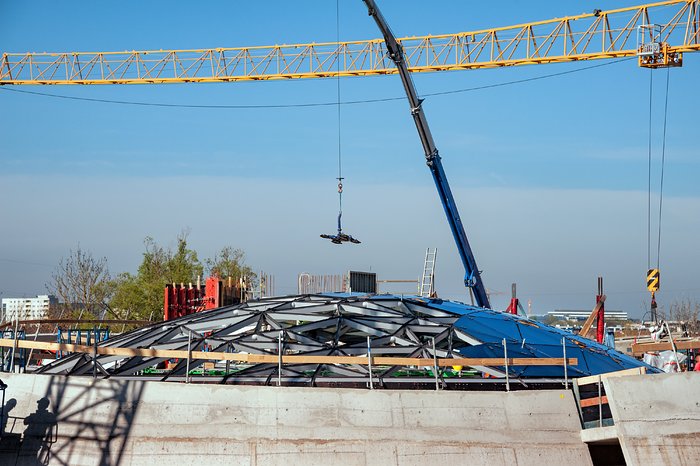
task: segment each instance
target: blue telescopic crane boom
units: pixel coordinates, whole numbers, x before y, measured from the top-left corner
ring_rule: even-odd
[[[468,240],[437,149],[433,140],[422,106],[423,99],[419,98],[405,62],[402,48],[394,36],[374,0],[363,0],[368,9],[369,15],[373,17],[384,38],[389,56],[396,65],[409,101],[412,115],[424,149],[427,164],[432,174],[465,270],[465,286],[470,287],[473,292],[475,301],[478,306],[490,308],[490,303]]]

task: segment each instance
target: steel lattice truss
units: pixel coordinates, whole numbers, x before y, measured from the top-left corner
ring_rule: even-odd
[[[278,355],[280,342],[283,355],[330,356],[367,356],[369,336],[372,357],[441,358],[460,358],[472,353],[477,357],[500,357],[507,339],[509,355],[531,357],[561,357],[561,331],[508,314],[447,301],[391,296],[362,296],[331,294],[290,296],[264,299],[202,312],[145,327],[111,339],[99,345],[105,347],[168,350],[210,351],[268,355]],[[236,384],[351,386],[365,386],[369,378],[369,367],[358,364],[284,364],[280,373],[278,363],[232,363],[216,374],[203,372],[194,381]],[[181,381],[194,369],[203,367],[204,359],[178,360],[167,370],[155,371],[156,366],[164,367],[165,359],[157,357],[98,354],[95,363],[91,354],[74,354],[44,367],[38,372],[68,375],[92,375],[95,370],[99,377],[118,377]],[[588,340],[566,334],[567,353],[581,358],[580,369],[570,368],[570,375],[583,375],[629,367],[635,361],[620,354],[609,354]],[[435,383],[434,374],[427,369],[382,366],[372,369],[372,377],[379,386],[389,387]],[[562,368],[554,368],[552,372],[509,372],[517,377],[531,381],[559,379]],[[453,386],[476,381],[467,377],[448,377],[449,370],[438,374],[443,384]],[[496,377],[487,381],[494,383],[504,376],[503,367],[480,367],[472,368]],[[611,369],[596,369],[601,362]],[[527,332],[527,345],[523,332]]]
[[[198,82],[230,82],[239,81],[381,75],[397,73],[393,63],[387,56],[383,39],[361,41],[187,50],[164,50],[109,52],[3,53],[0,59],[0,84],[152,84]],[[676,54],[700,50],[700,0],[671,0],[662,2],[496,28],[442,35],[399,38],[410,72],[429,72],[449,70],[471,69],[637,56],[636,34],[639,25],[660,24],[659,39],[669,45],[667,52]]]
[[[455,329],[453,325],[460,315],[432,308],[416,300],[388,299],[369,300],[358,297],[331,297],[318,294],[266,299],[190,315],[176,320],[149,326],[109,340],[102,346],[180,350],[187,350],[190,331],[192,332],[191,351],[237,352],[255,354],[277,354],[280,332],[284,354],[331,356],[367,356],[367,336],[371,338],[372,356],[433,357],[432,342],[435,337],[437,357],[448,357],[453,340],[465,345],[470,338]],[[368,367],[359,365],[302,364],[284,365],[282,375],[286,383],[313,383],[318,379],[329,381],[368,381]],[[163,358],[133,357],[99,355],[97,359],[100,376],[134,376],[163,362]],[[221,379],[226,383],[275,383],[278,375],[278,364],[258,364],[239,367]],[[91,375],[93,371],[92,355],[77,354],[44,367],[40,372],[70,375]],[[186,361],[181,360],[162,380],[186,375]],[[402,367],[382,367],[379,378],[390,377]],[[191,360],[190,371],[205,361]]]

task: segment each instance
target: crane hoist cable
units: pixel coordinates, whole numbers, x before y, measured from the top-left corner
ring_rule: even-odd
[[[658,227],[657,236],[656,261],[655,267],[652,267],[651,244],[651,201],[652,187],[651,183],[652,177],[652,137],[653,79],[653,70],[650,70],[649,105],[649,131],[648,154],[648,200],[647,204],[648,210],[647,241],[648,257],[647,287],[651,294],[651,301],[650,308],[653,322],[658,322],[657,309],[657,305],[655,296],[660,287],[660,255],[662,228],[663,196],[665,163],[665,154],[667,127],[668,103],[670,76],[670,68],[667,68],[662,136],[662,141],[660,171],[659,198],[657,223]]]
[[[665,93],[664,114],[662,144],[661,164],[660,173],[659,201],[658,216],[657,252],[657,268],[660,268],[660,252],[661,244],[662,222],[663,193],[664,189],[665,156],[667,125],[668,104],[670,76],[670,68],[667,68],[666,85]]]
[[[337,142],[338,164],[337,189],[338,187],[339,210],[337,220],[337,233],[333,235],[320,234],[320,238],[328,239],[335,244],[340,244],[344,242],[348,242],[356,244],[360,244],[360,241],[347,234],[342,232],[342,200],[343,188],[342,163],[342,149],[341,126],[341,93],[340,74],[339,72],[336,79],[338,136]],[[338,47],[341,47],[340,42],[340,25],[339,0],[336,0],[336,30]],[[338,53],[336,66],[338,71],[340,71],[340,53]]]

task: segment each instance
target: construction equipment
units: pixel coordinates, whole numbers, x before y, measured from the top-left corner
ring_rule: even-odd
[[[399,74],[410,103],[411,112],[424,148],[426,160],[432,174],[465,269],[465,284],[473,293],[477,306],[490,307],[489,300],[467,238],[419,99],[409,73],[469,69],[637,56],[640,66],[653,67],[682,66],[682,53],[700,50],[700,0],[673,0],[607,11],[596,10],[592,13],[506,27],[454,34],[396,39],[373,0],[364,0],[365,4],[384,36],[383,40],[263,47],[226,48],[189,50],[76,53],[45,53],[3,54],[0,64],[0,84],[114,84],[211,82]],[[359,241],[342,232],[339,214],[337,235],[320,235],[336,244]],[[636,33],[637,45],[631,44]]]
[[[638,60],[639,66],[649,68],[672,67],[682,66],[682,53],[671,51],[668,43],[662,41],[662,30],[660,25],[656,24],[643,24],[638,26]]]
[[[402,47],[407,68],[412,72],[428,72],[503,67],[611,58],[638,57],[640,66],[658,67],[682,64],[682,53],[700,50],[700,0],[672,0],[527,23],[451,34],[406,37],[396,40]],[[374,40],[226,48],[106,52],[4,53],[0,62],[0,84],[152,84],[198,82],[221,82],[384,75],[398,72],[386,55],[383,39]]]
[[[651,318],[654,323],[658,323],[657,304],[655,297],[656,292],[660,289],[660,272],[658,268],[653,268],[648,270],[646,282],[647,288],[651,294],[651,302],[650,306],[651,312]]]
[[[349,242],[355,244],[360,244],[360,241],[347,234],[342,232],[342,226],[341,222],[342,214],[342,206],[337,218],[338,225],[337,226],[337,233],[334,235],[321,234],[320,237],[322,238],[331,240],[332,243],[337,244],[341,244],[344,242]],[[342,183],[339,183],[339,191],[342,197]]]
[[[423,146],[426,162],[432,175],[461,259],[465,270],[464,284],[472,291],[477,305],[481,307],[490,308],[490,303],[469,243],[437,149],[433,140],[422,106],[423,100],[419,98],[405,61],[402,47],[397,41],[384,18],[373,0],[364,0],[370,15],[374,19],[384,38],[389,56],[396,66],[409,102],[411,114]]]
[[[330,239],[332,243],[336,244],[340,244],[344,242],[348,242],[356,244],[360,244],[361,242],[349,235],[342,232],[339,226],[337,234],[333,235],[321,234],[320,237],[326,239]]]

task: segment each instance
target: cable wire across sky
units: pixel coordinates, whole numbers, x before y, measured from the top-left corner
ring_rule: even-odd
[[[271,109],[317,107],[324,107],[342,105],[351,105],[379,103],[404,100],[406,96],[344,101],[322,102],[312,102],[288,104],[262,104],[228,105],[187,104],[156,102],[128,101],[71,96],[19,89],[14,89],[2,86],[0,90],[53,98],[97,103],[157,107],[203,109]],[[443,91],[422,94],[423,97],[436,97],[503,87],[562,76],[620,63],[636,59],[636,57],[624,58],[565,71],[487,85]]]

